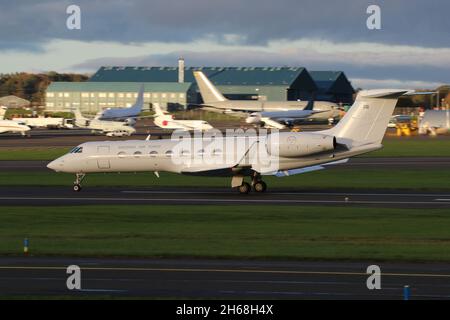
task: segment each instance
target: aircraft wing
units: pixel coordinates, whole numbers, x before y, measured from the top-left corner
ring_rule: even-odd
[[[341,164],[348,162],[349,159],[344,159],[336,161],[327,163],[320,165],[311,166],[302,168],[289,170],[279,171],[273,175],[277,177],[283,177],[306,173],[321,170],[326,169],[326,166],[332,165]]]
[[[284,129],[286,126],[283,124],[273,119],[267,118],[262,116],[261,121],[264,122],[264,127],[269,128]]]

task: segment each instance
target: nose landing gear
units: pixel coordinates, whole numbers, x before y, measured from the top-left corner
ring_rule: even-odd
[[[76,180],[74,181],[73,190],[73,191],[78,192],[80,192],[82,188],[81,189],[81,184],[85,177],[85,174],[81,173],[77,173],[76,176]]]

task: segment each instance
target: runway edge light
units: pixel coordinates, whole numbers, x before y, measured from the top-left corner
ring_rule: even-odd
[[[30,239],[26,238],[24,240],[24,245],[23,250],[25,255],[27,255],[29,252],[29,240]]]

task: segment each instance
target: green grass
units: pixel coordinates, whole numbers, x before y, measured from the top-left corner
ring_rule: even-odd
[[[384,149],[368,154],[369,157],[450,157],[450,138],[446,139],[436,138],[417,138],[411,137],[413,138],[386,139],[383,141]]]
[[[40,207],[38,211],[32,207],[0,207],[0,254],[21,254],[23,238],[29,237],[31,254],[39,255],[126,256],[167,257],[183,256],[190,257],[231,258],[323,259],[417,260],[422,261],[450,261],[450,210],[440,209],[429,210],[338,207],[332,209],[325,207],[300,207],[288,206],[281,208],[277,206],[153,206],[112,206]]]
[[[61,147],[57,147],[53,148],[49,147],[23,147],[21,148],[0,148],[0,160],[45,160],[47,161],[55,159],[63,155],[68,152],[72,148]]]
[[[326,170],[281,178],[270,176],[264,178],[270,189],[284,188],[323,189],[398,189],[421,190],[450,190],[450,184],[444,182],[450,180],[450,171],[434,169],[420,170],[403,170],[381,169],[374,170],[364,169],[328,169]],[[82,185],[90,188],[96,186],[153,187],[230,187],[230,178],[214,177],[197,177],[166,173],[161,173],[159,179],[152,173],[124,173],[120,174],[112,173],[108,174],[88,174]],[[15,172],[0,171],[0,186],[20,186],[24,185],[35,186],[65,186],[70,187],[74,179],[74,175],[70,174],[56,173],[48,171],[29,171]]]
[[[435,139],[431,138],[427,139],[407,138],[403,138],[401,139],[386,139],[383,143],[384,145],[384,149],[365,155],[369,157],[450,157],[450,139]],[[62,147],[22,147],[20,148],[0,148],[0,160],[52,160],[68,152],[72,148]]]

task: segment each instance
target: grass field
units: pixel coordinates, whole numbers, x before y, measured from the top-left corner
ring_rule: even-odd
[[[420,210],[338,207],[332,210],[324,207],[283,207],[283,211],[277,206],[190,206],[188,211],[185,206],[153,206],[104,206],[62,207],[40,207],[38,211],[32,207],[0,207],[0,254],[21,254],[23,239],[29,237],[31,254],[39,255],[128,256],[167,257],[177,256],[221,258],[328,259],[412,260],[419,261],[450,261],[450,210]]]
[[[376,170],[358,169],[329,169],[321,171],[280,178],[269,176],[264,178],[270,189],[284,188],[309,189],[391,189],[428,190],[450,190],[450,184],[445,182],[450,180],[450,170],[435,170],[431,169],[418,171],[410,170],[392,170],[380,169]],[[117,186],[156,187],[230,187],[230,178],[216,177],[201,177],[185,176],[168,173],[160,173],[160,179],[152,173],[124,173],[120,174],[112,173],[110,174],[89,174],[83,182],[83,186]],[[23,185],[34,186],[71,186],[75,176],[71,174],[56,173],[48,171],[34,171],[12,172],[0,171],[0,186],[19,186]]]
[[[450,157],[450,139],[427,139],[406,138],[402,139],[388,139],[384,141],[384,148],[380,150],[364,156],[368,157]],[[62,147],[43,147],[41,148],[25,147],[19,148],[0,148],[0,160],[52,160],[68,152],[72,148]]]

